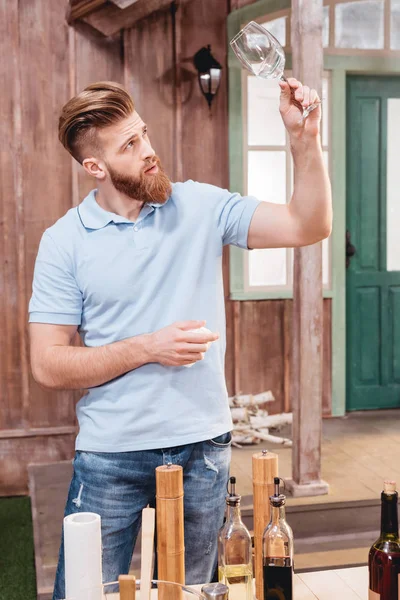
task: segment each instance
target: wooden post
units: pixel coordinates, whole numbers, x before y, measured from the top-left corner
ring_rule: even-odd
[[[295,249],[294,256],[293,341],[292,348],[291,391],[293,406],[293,478],[287,485],[293,496],[314,496],[328,493],[328,485],[321,480],[322,389],[323,308],[322,285],[322,244]],[[292,57],[293,75],[305,84],[316,89],[322,96],[323,52],[322,32],[323,14],[323,3],[319,0],[292,0]]]
[[[170,465],[156,467],[156,516],[157,538],[158,580],[185,584],[184,547],[183,470],[180,465]],[[179,589],[172,585],[159,584],[158,593],[159,600],[179,600],[182,596]]]
[[[270,506],[269,497],[274,493],[274,486],[273,482],[274,478],[278,476],[278,456],[265,450],[252,455],[253,495],[254,533],[254,550],[255,554],[254,559],[255,573],[256,595],[257,600],[264,600],[263,569],[262,542],[264,531],[270,520]]]

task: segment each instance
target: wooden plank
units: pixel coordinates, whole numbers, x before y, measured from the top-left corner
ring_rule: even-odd
[[[68,27],[63,14],[64,0],[57,0],[49,4],[46,0],[38,0],[34,3],[19,3],[19,29],[24,32],[19,41],[20,56],[22,132],[23,203],[24,223],[23,233],[25,246],[25,284],[29,298],[38,245],[44,229],[52,224],[71,207],[71,173],[69,157],[57,139],[59,110],[69,96]],[[30,395],[26,419],[31,427],[44,427],[61,423],[66,425],[75,423],[73,393],[48,391],[39,388],[30,375]],[[25,311],[24,322],[25,330],[27,317]]]
[[[275,397],[280,402],[267,405],[271,414],[283,411],[291,410],[290,397],[290,380],[292,337],[292,300],[267,300],[255,301],[237,302],[242,314],[233,326],[233,335],[236,327],[239,331],[236,352],[237,358],[236,363],[242,365],[238,375],[239,387],[247,393],[253,389],[255,393],[269,389],[274,393]],[[331,416],[331,387],[332,383],[331,364],[331,299],[323,299],[324,311],[323,382],[324,416]],[[256,344],[254,363],[252,358],[250,363],[247,356],[254,344]],[[261,323],[264,323],[265,329],[260,346],[257,341],[260,336]],[[251,316],[251,324],[247,321],[250,317],[250,306],[258,313]],[[268,369],[271,360],[274,360],[272,372]],[[269,346],[267,358],[265,356],[265,348]],[[243,335],[239,332],[245,329],[247,333]],[[241,372],[249,373],[241,376]],[[244,376],[244,382],[239,380]],[[236,302],[231,303],[235,308]],[[236,347],[232,340],[234,349]],[[261,318],[262,313],[266,314]],[[252,387],[248,387],[250,382]]]
[[[67,18],[70,23],[87,15],[108,3],[107,0],[70,0],[69,5],[67,12]],[[125,9],[139,1],[137,0],[109,0],[112,4],[116,6],[120,9]]]
[[[96,11],[84,17],[84,21],[105,35],[110,36],[123,29],[129,29],[139,21],[159,11],[168,10],[172,0],[141,0],[122,11],[116,5],[108,4]]]
[[[65,461],[52,464],[29,465],[28,469],[29,477],[29,491],[31,502],[35,555],[35,561],[38,597],[50,590],[54,576],[61,536],[62,523],[65,503],[67,498],[68,488],[73,472],[71,461]]]
[[[290,486],[293,493],[327,493],[327,486],[321,482],[322,353],[323,339],[322,258],[321,243],[309,247],[294,249],[294,271],[293,330],[291,397],[293,401],[293,412],[294,416],[293,429],[294,442],[293,451],[293,482]],[[322,86],[323,58],[322,35],[322,5],[319,0],[294,0],[292,4],[292,32],[293,70],[294,76],[319,90]]]
[[[75,64],[70,66],[75,70],[75,85],[71,92],[71,97],[80,92],[88,85],[96,81],[113,81],[124,84],[124,71],[122,47],[122,34],[118,35],[110,40],[98,35],[85,24],[79,23],[75,28],[74,42],[75,46]],[[96,180],[88,175],[81,165],[73,160],[73,168],[76,173],[78,202],[82,201],[87,194],[96,186]]]
[[[27,467],[29,463],[45,463],[51,461],[58,461],[71,460],[74,454],[75,433],[66,435],[52,436],[39,436],[15,439],[0,439],[0,496],[26,495],[28,492],[28,482]]]
[[[275,402],[269,402],[266,409],[272,413],[283,412],[284,401],[283,378],[284,350],[282,327],[284,300],[262,302],[250,301],[241,303],[240,336],[240,348],[242,349],[240,359],[240,374],[242,391],[254,394],[271,390],[275,398]]]
[[[67,426],[55,426],[44,428],[15,429],[4,430],[0,430],[0,439],[11,439],[24,437],[28,437],[56,435],[63,435],[71,433],[77,433],[78,428],[74,425]]]
[[[67,19],[69,23],[81,18],[89,14],[93,11],[97,9],[106,4],[107,0],[70,0],[70,2],[67,11]]]
[[[23,204],[22,183],[23,175],[21,157],[21,102],[19,68],[20,61],[19,50],[18,1],[0,0],[0,37],[1,59],[0,81],[2,92],[2,101],[0,107],[0,129],[3,142],[0,154],[0,254],[3,258],[0,273],[0,334],[3,341],[3,350],[0,354],[0,394],[2,408],[0,412],[0,428],[26,427],[26,410],[28,399],[26,320],[26,303],[23,222]]]
[[[125,84],[128,90],[132,94],[136,109],[149,127],[149,136],[153,147],[170,177],[174,179],[174,74],[172,28],[172,22],[169,10],[153,15],[139,25],[134,26],[124,34],[126,73],[126,79]]]
[[[182,169],[183,165],[182,146],[182,133],[183,129],[182,116],[183,97],[182,96],[182,36],[182,12],[179,8],[179,2],[174,1],[171,5],[172,29],[173,53],[174,77],[174,124],[173,128],[174,132],[174,176],[177,181],[183,181],[183,176]]]
[[[221,85],[210,110],[197,82],[197,74],[192,59],[196,52],[207,43],[211,45],[212,54],[220,64],[224,64],[226,55],[226,30],[227,8],[226,3],[212,0],[196,0],[198,1],[181,4],[182,18],[182,54],[186,59],[182,71],[183,115],[183,178],[206,182],[225,188],[229,185],[227,152],[228,154],[228,117],[227,94],[227,69],[222,69]],[[203,31],[207,32],[206,41]]]

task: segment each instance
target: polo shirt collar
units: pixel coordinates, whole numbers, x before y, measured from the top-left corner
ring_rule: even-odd
[[[90,192],[78,207],[78,212],[81,220],[85,228],[90,229],[101,229],[111,222],[132,224],[134,222],[120,215],[105,210],[96,202],[96,194],[97,190],[95,189]],[[145,216],[151,212],[156,208],[164,206],[165,203],[163,204],[152,203],[144,206],[142,210],[144,214],[141,213],[141,217]]]

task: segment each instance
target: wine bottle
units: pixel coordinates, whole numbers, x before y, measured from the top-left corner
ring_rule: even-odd
[[[400,573],[400,544],[398,524],[398,514],[397,510],[398,498],[398,493],[396,490],[396,483],[393,481],[385,481],[383,490],[381,494],[381,532],[379,537],[372,546],[369,553],[369,600],[400,600],[400,587],[399,583]]]
[[[274,495],[270,497],[271,511],[271,518],[263,536],[263,568],[264,590],[264,600],[293,600],[293,533],[285,518],[285,507],[286,497],[279,490],[280,478],[274,477]]]
[[[229,493],[226,498],[227,510],[227,516],[226,521],[219,533],[218,544],[218,565],[219,581],[229,587],[229,600],[253,600],[252,583],[253,576],[252,565],[252,546],[250,533],[245,525],[242,521],[240,507],[241,496],[237,495],[235,490],[236,478],[231,476]]]

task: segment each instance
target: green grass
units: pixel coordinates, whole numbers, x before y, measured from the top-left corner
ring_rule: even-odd
[[[36,600],[36,584],[34,560],[34,551],[30,501],[29,497],[16,497],[14,498],[0,498],[0,600]]]

